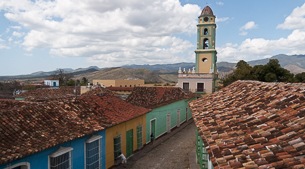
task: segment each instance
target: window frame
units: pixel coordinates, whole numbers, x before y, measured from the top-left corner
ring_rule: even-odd
[[[120,154],[117,153],[122,152],[122,149],[121,144],[122,140],[121,135],[117,135],[117,136],[113,138],[113,142],[114,150],[113,148],[114,152],[113,150],[114,154],[114,159],[116,159]],[[119,137],[119,149],[117,152],[116,149],[115,139],[118,139]],[[115,155],[118,154],[117,156]]]
[[[30,169],[30,163],[28,162],[22,162],[15,164],[6,168],[3,169],[12,169],[18,167],[26,166],[28,168],[26,169]]]
[[[51,169],[51,158],[55,158],[65,154],[68,153],[69,153],[69,169],[72,169],[72,152],[73,148],[71,147],[60,147],[58,150],[48,156],[48,169]]]
[[[190,91],[190,83],[188,82],[182,82],[182,89],[186,91]],[[188,88],[186,89],[184,88],[186,84],[187,86],[188,84]]]
[[[205,83],[203,82],[197,82],[196,89],[197,92],[203,92],[205,91]],[[199,91],[198,85],[201,84],[202,84],[202,91],[201,90]],[[200,89],[201,89],[201,88],[200,87]]]
[[[84,147],[84,169],[87,169],[88,165],[87,167],[87,149],[88,145],[86,144],[94,143],[92,142],[98,141],[98,152],[99,168],[101,168],[102,164],[101,156],[102,148],[101,146],[102,136],[98,135],[95,135],[93,136],[87,140],[84,144],[85,144]]]

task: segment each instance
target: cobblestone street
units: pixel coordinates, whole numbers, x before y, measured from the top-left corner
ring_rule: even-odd
[[[116,169],[120,168],[143,169],[180,169],[195,168],[191,166],[197,167],[195,163],[195,126],[193,121],[186,123],[181,126],[170,133],[158,139],[152,144],[147,145],[141,150],[128,159],[128,163],[124,165],[117,166]]]

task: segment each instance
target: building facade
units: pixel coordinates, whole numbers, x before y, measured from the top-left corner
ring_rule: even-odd
[[[133,153],[135,151],[141,149],[146,142],[145,137],[145,127],[146,123],[145,118],[145,114],[143,115],[135,118],[119,124],[106,129],[106,136],[107,134],[106,141],[106,153],[107,151],[106,158],[106,168],[110,168],[111,166],[119,164],[121,161],[121,159],[117,157],[119,156],[121,151],[126,157],[126,158],[130,157]]]
[[[59,80],[44,80],[44,85],[52,87],[56,87],[54,88],[59,87]]]
[[[195,59],[195,67],[191,70],[187,70],[179,68],[178,75],[178,82],[177,86],[178,86],[186,90],[198,93],[211,93],[215,91],[216,86],[217,72],[217,68],[216,64],[217,60],[217,52],[215,48],[216,27],[215,18],[216,18],[212,10],[208,5],[202,11],[200,16],[198,17],[197,32],[197,48],[195,51],[196,56]]]
[[[109,80],[99,80],[95,79],[97,80],[93,80],[93,85],[100,85],[106,87],[130,87],[143,86],[144,84],[144,80],[138,79],[135,80],[131,79],[131,80],[126,79],[128,80],[123,79]]]
[[[150,143],[152,132],[155,139],[171,131],[173,128],[178,127],[183,123],[192,118],[190,110],[188,106],[188,102],[192,99],[193,95],[188,92],[183,91],[181,88],[173,87],[136,87],[131,94],[128,96],[127,101],[132,104],[150,109],[152,110],[146,114],[146,143]]]

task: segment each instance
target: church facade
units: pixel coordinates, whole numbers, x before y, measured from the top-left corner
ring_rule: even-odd
[[[202,11],[200,16],[198,17],[197,32],[197,48],[195,51],[196,56],[195,59],[195,67],[191,70],[185,70],[185,68],[179,68],[178,75],[178,81],[177,86],[189,91],[197,93],[210,93],[214,92],[216,87],[217,71],[216,63],[217,61],[217,52],[215,48],[216,27],[215,18],[216,18],[212,10],[208,5]]]

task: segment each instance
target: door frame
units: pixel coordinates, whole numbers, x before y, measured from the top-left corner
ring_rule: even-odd
[[[155,118],[154,118],[150,120],[150,126],[149,139],[152,132],[152,123],[154,120],[154,132],[153,130],[154,135],[154,139],[156,139],[156,123],[157,119]],[[150,141],[151,141],[151,140],[150,139]]]
[[[133,141],[134,143],[133,138],[133,129],[129,129],[131,130],[127,130],[126,133],[126,157],[130,157],[133,153]],[[132,142],[128,142],[129,137],[127,136],[129,136],[128,133],[131,132],[130,135],[131,133],[130,141]],[[131,152],[128,151],[128,148],[131,148]],[[130,146],[132,147],[129,147]]]
[[[171,132],[171,113],[167,113],[166,118],[166,125],[167,129],[166,127],[167,133],[169,133]],[[168,123],[168,121],[169,121],[169,122]]]

